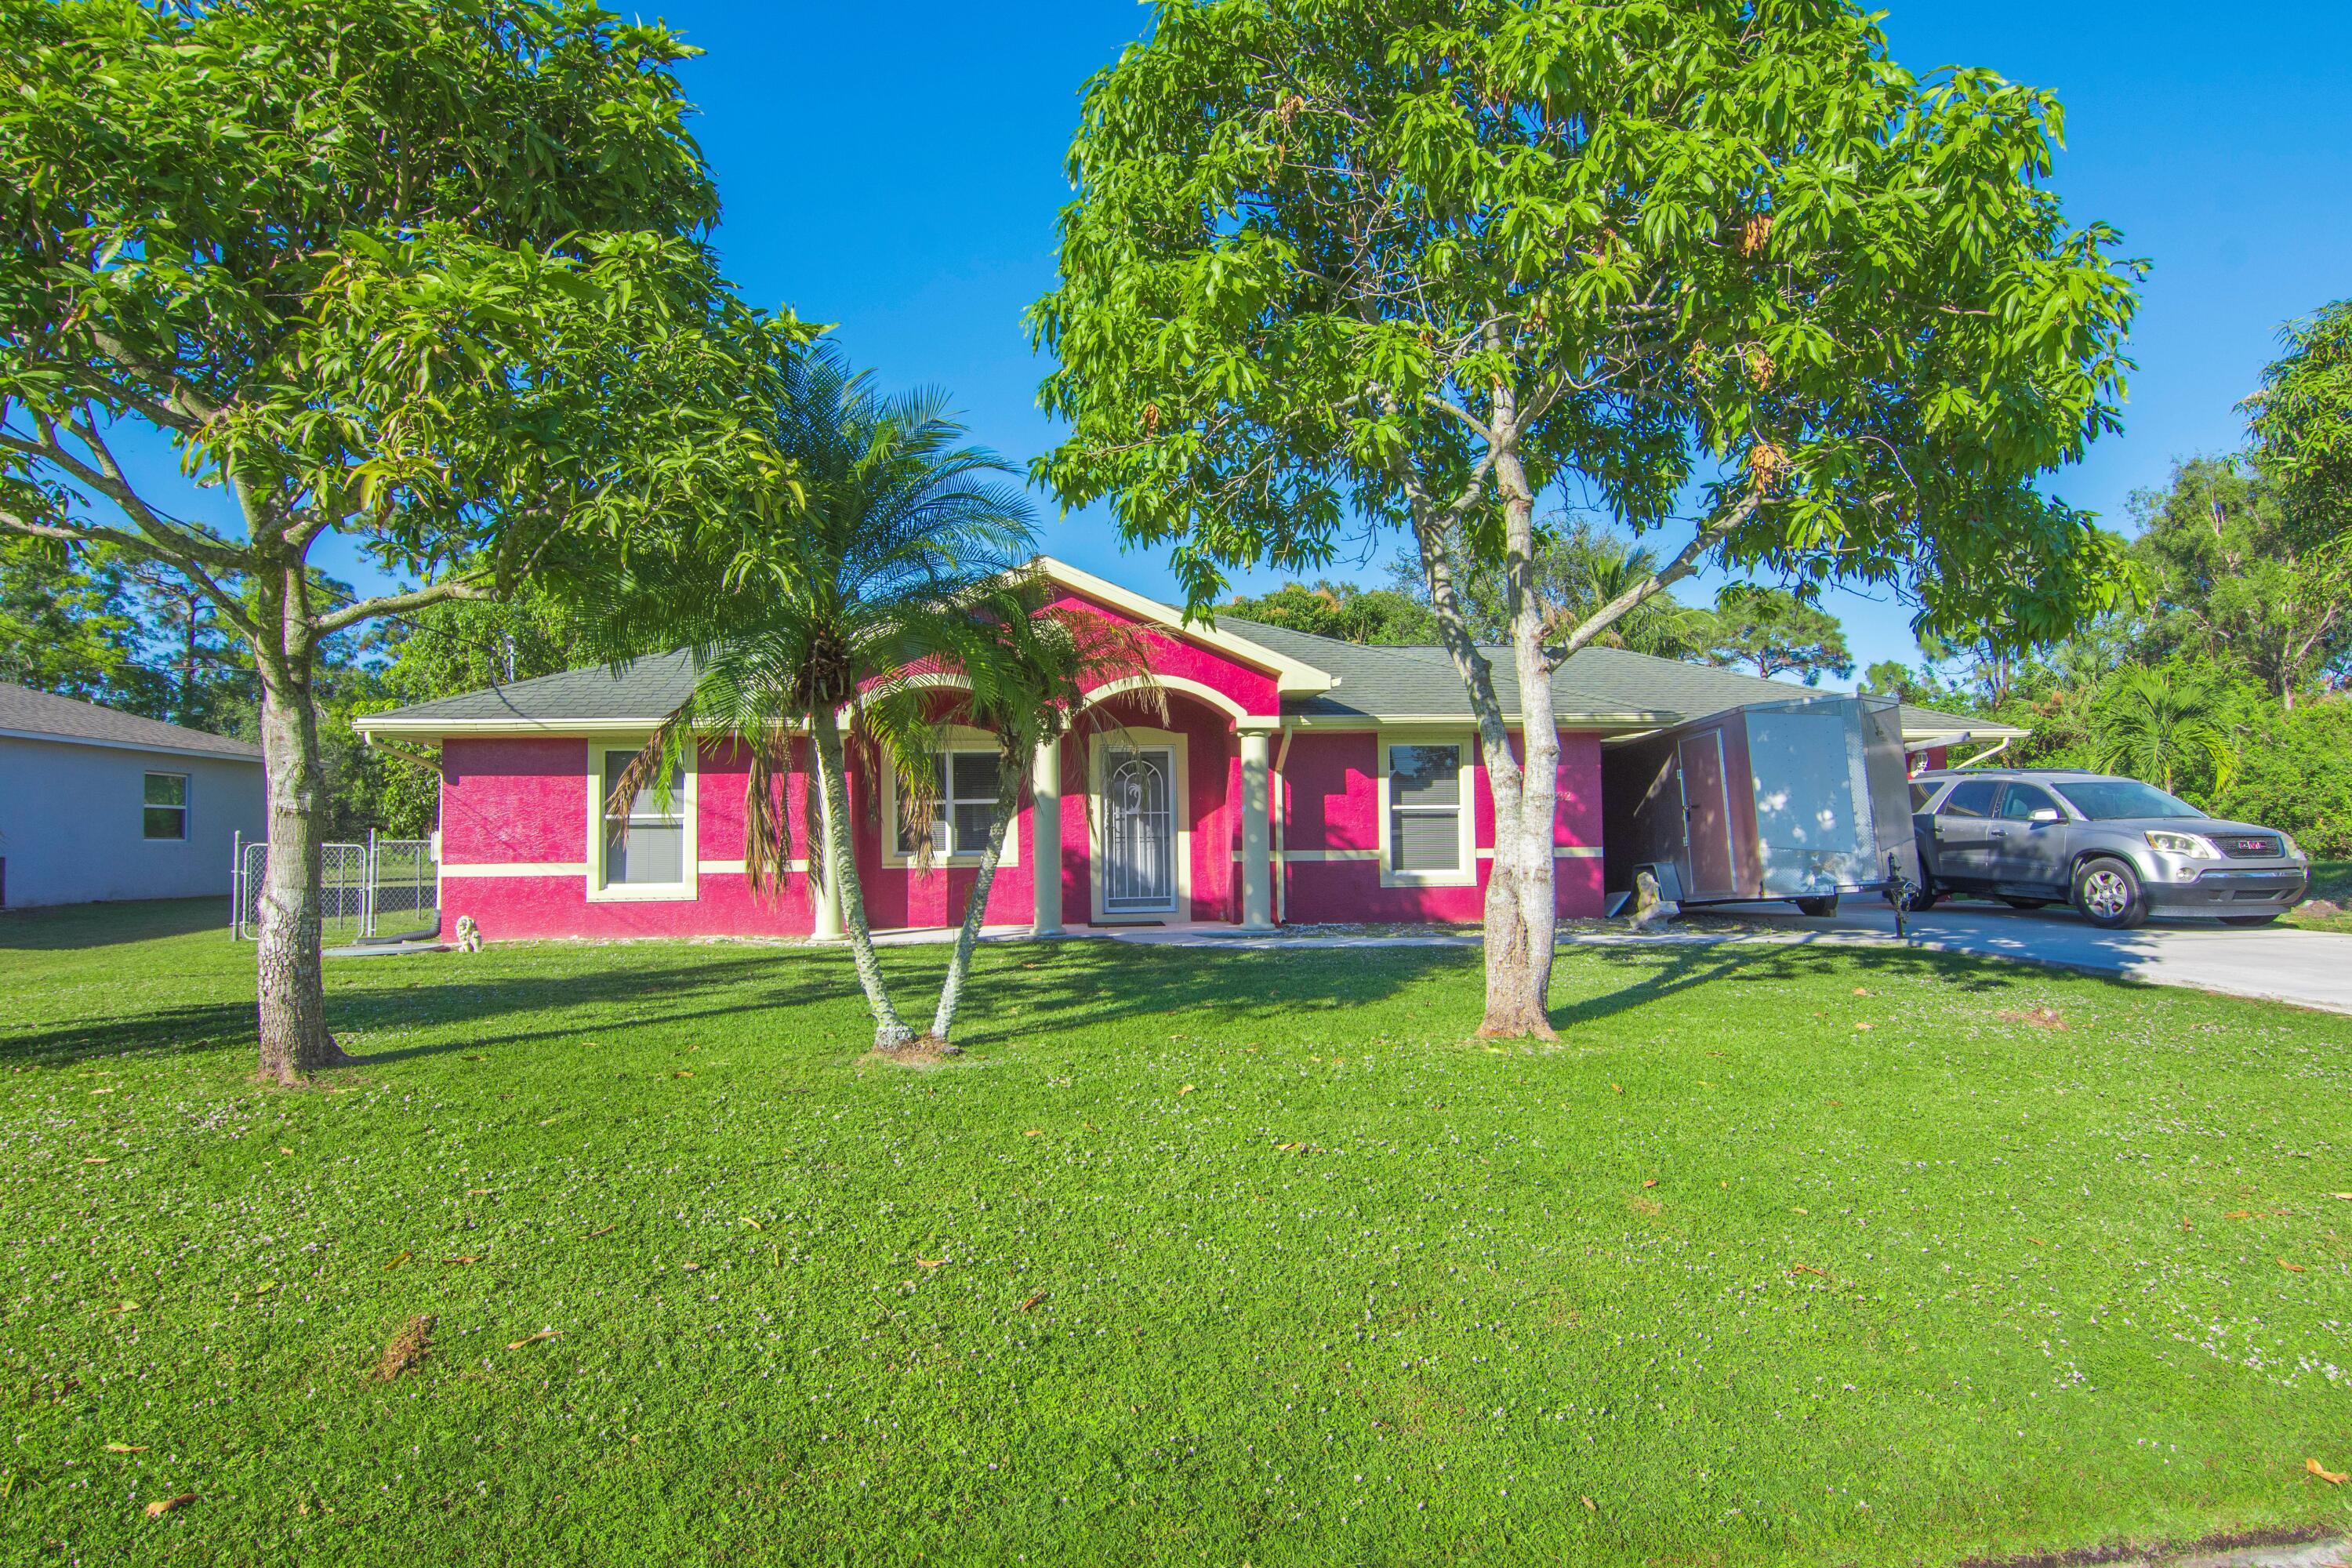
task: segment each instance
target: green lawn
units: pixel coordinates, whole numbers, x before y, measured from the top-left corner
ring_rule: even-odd
[[[1909,1564],[2223,1531],[2352,1529],[2352,1491],[2306,1474],[2305,1459],[2352,1471],[2352,1025],[2338,1017],[1926,955],[1753,945],[1574,952],[1559,967],[1561,1049],[1475,1044],[1476,954],[1454,950],[1229,954],[1081,942],[986,950],[966,1060],[928,1071],[877,1064],[841,955],[731,945],[534,946],[330,966],[334,1015],[362,1065],[310,1091],[252,1083],[250,960],[205,906],[0,916],[1,1561],[11,1563],[1148,1562]],[[387,1384],[366,1376],[404,1321],[438,1317],[422,1368]],[[926,949],[890,955],[911,996],[942,962]],[[151,1521],[143,1504],[193,1491],[199,1500]]]

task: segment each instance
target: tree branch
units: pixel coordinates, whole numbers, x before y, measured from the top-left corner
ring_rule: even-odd
[[[1636,607],[1696,573],[1703,557],[1751,518],[1761,505],[1761,497],[1750,489],[1731,510],[1706,525],[1673,560],[1586,617],[1565,640],[1550,659],[1555,668]],[[1546,626],[1547,641],[1552,627]]]
[[[485,600],[491,596],[490,591],[477,581],[452,579],[404,593],[381,595],[350,604],[341,609],[316,616],[314,623],[319,636],[322,637],[373,617],[404,614],[450,600]]]

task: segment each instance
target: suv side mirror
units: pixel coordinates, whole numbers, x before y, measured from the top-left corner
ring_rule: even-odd
[[[2032,814],[2030,820],[2036,825],[2056,823],[2063,820],[2062,813],[2057,808],[2045,806],[2034,810]]]

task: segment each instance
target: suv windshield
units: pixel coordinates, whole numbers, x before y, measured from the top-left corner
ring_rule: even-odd
[[[2147,784],[2130,780],[2062,783],[2053,787],[2087,818],[2094,821],[2146,818],[2202,818],[2206,813]]]

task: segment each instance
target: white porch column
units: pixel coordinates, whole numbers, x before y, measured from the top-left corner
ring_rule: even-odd
[[[1062,934],[1063,843],[1061,812],[1062,762],[1059,738],[1040,743],[1033,763],[1032,796],[1033,937],[1046,937]]]
[[[1242,779],[1243,928],[1260,931],[1272,928],[1272,884],[1270,842],[1270,738],[1264,729],[1247,728],[1239,736]]]
[[[834,858],[830,851],[830,826],[819,793],[817,819],[811,826],[825,847],[822,873],[815,890],[813,936],[818,941],[838,941],[844,934],[840,881]]]

